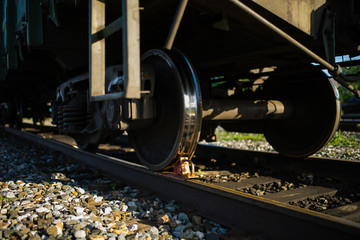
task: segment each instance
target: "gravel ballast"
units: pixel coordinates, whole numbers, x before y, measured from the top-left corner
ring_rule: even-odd
[[[55,153],[32,146],[0,132],[0,239],[107,239],[111,240],[154,239],[227,239],[227,229],[194,213],[188,213],[177,205],[175,201],[166,202],[151,196],[144,196],[136,189],[116,183],[105,177],[96,174],[78,164]],[[309,199],[291,204],[318,211],[322,211],[334,207],[343,205],[358,199],[357,195],[348,197],[332,197],[322,196],[315,199]],[[301,179],[300,184],[283,181],[265,185],[259,185],[239,190],[259,196],[274,192],[285,191],[293,188],[306,187]],[[350,160],[360,160],[360,149],[334,146],[329,145],[321,150],[316,156],[334,157]],[[266,141],[243,140],[215,142],[216,145],[253,150],[274,151]],[[238,181],[251,177],[258,177],[262,172],[245,172],[228,176],[220,176],[206,180],[214,183],[224,181]],[[359,139],[360,134],[343,132],[344,136],[350,134]],[[244,239],[250,238],[245,233]]]
[[[193,213],[188,213],[180,208],[174,201],[166,202],[151,196],[142,196],[141,192],[128,186],[121,186],[105,177],[97,175],[75,163],[55,153],[32,146],[0,132],[0,239],[89,239],[96,240],[107,239],[111,240],[156,239],[223,239],[228,230],[216,223],[203,218]]]

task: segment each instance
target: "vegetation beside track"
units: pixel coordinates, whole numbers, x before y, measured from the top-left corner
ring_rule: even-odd
[[[339,88],[340,98],[341,96],[341,102],[343,103],[350,99],[354,97],[354,94],[343,87],[341,85]],[[358,74],[360,71],[360,66],[353,66],[349,68],[343,68],[343,72],[346,74]],[[360,89],[360,81],[355,82],[350,84],[356,88],[356,89]]]
[[[266,140],[263,134],[249,133],[231,132],[226,131],[223,129],[219,127],[218,127],[215,132],[218,141],[224,141],[243,140],[264,141],[266,141]]]
[[[262,141],[266,141],[266,140],[263,134],[245,133],[231,132],[225,131],[225,130],[221,128],[217,128],[215,133],[216,133],[218,139],[216,140],[221,141],[232,141],[243,140]],[[346,132],[342,132],[339,130],[328,144],[329,145],[343,147],[349,147],[360,148],[360,140],[356,135]]]
[[[328,144],[329,145],[337,146],[348,147],[360,148],[360,139],[355,136],[357,135],[349,134],[346,132],[342,132],[339,130]]]

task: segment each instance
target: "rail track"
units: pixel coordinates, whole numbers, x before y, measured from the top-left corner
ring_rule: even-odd
[[[228,227],[248,232],[269,239],[313,239],[317,238],[326,239],[360,239],[360,215],[358,210],[359,202],[355,202],[328,210],[320,212],[313,211],[288,204],[290,202],[295,203],[311,197],[328,196],[334,196],[342,189],[351,185],[356,187],[360,181],[358,175],[360,164],[356,162],[319,158],[310,158],[302,160],[289,159],[276,154],[246,151],[204,145],[200,145],[197,150],[196,157],[202,169],[198,174],[199,178],[182,181],[162,176],[138,164],[103,154],[113,152],[109,150],[102,150],[102,154],[95,154],[82,151],[60,142],[45,138],[45,133],[41,137],[28,133],[6,128],[7,132],[35,144],[60,152],[68,157],[81,162],[115,179],[121,180],[144,191],[153,193],[161,198],[169,200],[174,199],[183,207],[193,210],[206,217],[217,221]],[[301,173],[308,173],[307,178],[312,174],[312,178],[326,180],[328,184],[320,185],[321,181],[315,181],[310,185],[272,193],[261,190],[261,186],[275,182],[283,182],[288,180],[290,175],[296,176]],[[259,192],[245,193],[246,189],[257,184]],[[221,178],[231,177],[240,175],[240,179],[233,181],[222,181]],[[123,154],[124,158],[129,159],[134,158],[130,150],[129,154]],[[241,172],[248,172],[246,178],[241,178]],[[220,181],[214,180],[220,176]],[[210,165],[215,164],[216,169]]]
[[[355,131],[359,132],[360,130],[360,128],[358,127],[360,124],[360,115],[358,114],[346,114],[348,115],[343,115],[340,122],[340,129],[344,131]]]

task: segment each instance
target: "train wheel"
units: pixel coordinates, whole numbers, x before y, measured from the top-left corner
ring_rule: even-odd
[[[267,96],[275,99],[284,100],[292,103],[294,108],[293,116],[289,119],[283,120],[270,120],[265,122],[264,129],[264,134],[269,143],[280,153],[292,157],[306,157],[318,151],[331,139],[338,128],[341,108],[338,91],[333,82],[326,77],[321,71],[310,75],[302,76],[294,76],[292,79],[286,78],[269,79],[264,85],[264,90]]]
[[[202,110],[200,92],[197,77],[191,65],[185,56],[178,52],[157,50],[151,50],[144,54],[142,58],[142,64],[150,66],[153,70],[155,75],[155,84],[154,97],[156,104],[156,116],[151,126],[128,132],[133,143],[138,157],[144,165],[153,170],[160,170],[172,164],[180,156],[187,156],[191,158],[194,152],[198,142],[200,133],[202,114]]]
[[[92,110],[92,114],[90,122],[87,125],[84,130],[86,129],[86,133],[83,133],[79,135],[75,135],[73,136],[78,147],[80,149],[85,151],[94,152],[96,151],[102,139],[104,129],[103,131],[104,120],[101,112],[103,105],[100,103],[95,103],[91,105]]]

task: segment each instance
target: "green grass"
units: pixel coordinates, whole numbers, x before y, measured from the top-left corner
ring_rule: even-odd
[[[215,132],[218,138],[218,141],[228,141],[245,140],[262,141],[266,141],[266,140],[263,134],[245,133],[232,132],[228,132],[223,130],[218,130],[218,128]],[[360,148],[360,139],[358,139],[352,136],[345,136],[341,134],[341,131],[338,131],[333,138],[328,144],[328,145],[349,147],[355,147]]]
[[[3,201],[7,201],[12,202],[15,200],[7,198],[2,196],[0,196],[0,201],[2,202]]]
[[[343,103],[345,102],[354,96],[354,94],[340,85],[339,90],[339,91],[341,98],[341,102]],[[353,66],[349,68],[342,68],[344,73],[347,74],[356,74],[360,72],[360,66]],[[350,84],[357,89],[360,89],[360,81],[358,81],[356,82]]]
[[[266,140],[263,134],[245,133],[232,132],[222,131],[224,130],[218,131],[218,130],[215,132],[218,138],[218,141],[222,141],[222,140],[226,141],[239,140],[247,140],[262,141],[266,141]]]
[[[339,146],[353,147],[357,147],[360,148],[360,140],[353,137],[349,136],[346,137],[341,134],[341,131],[338,131],[333,138],[328,144],[328,145]]]
[[[114,190],[116,189],[117,184],[115,183],[111,183],[111,190],[115,191]]]

